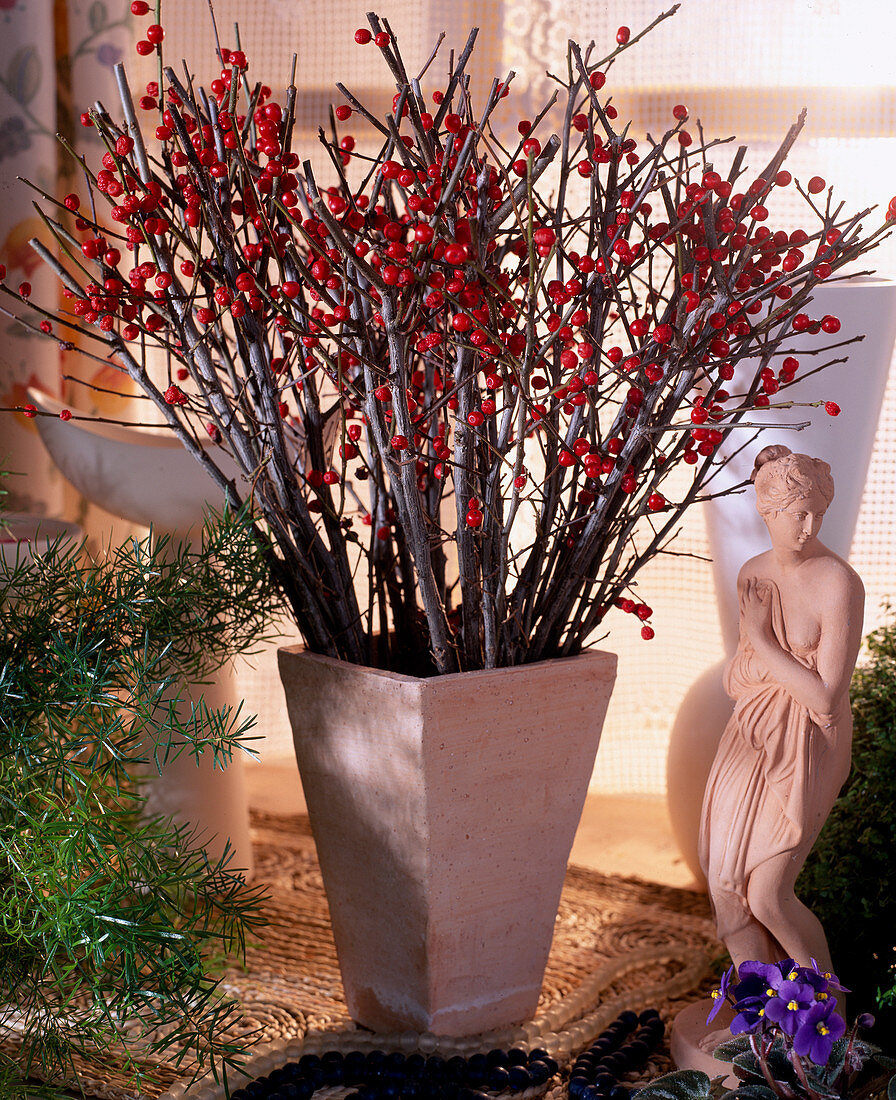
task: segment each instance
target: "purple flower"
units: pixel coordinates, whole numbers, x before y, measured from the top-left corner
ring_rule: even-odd
[[[834,1044],[844,1033],[846,1028],[845,1021],[835,1011],[837,1003],[835,997],[814,1003],[802,1017],[794,1035],[793,1050],[799,1057],[808,1057],[815,1065],[824,1066],[827,1062]]]
[[[712,991],[713,1005],[706,1021],[707,1025],[712,1021],[727,1001],[728,991],[735,968],[732,965],[722,976],[718,989]]]
[[[816,1003],[815,990],[811,984],[784,978],[774,991],[774,996],[770,996],[765,1006],[765,1015],[772,1022],[778,1024],[785,1033],[793,1036],[808,1012]]]
[[[757,1030],[764,1021],[764,1012],[765,1000],[761,997],[753,997],[740,1000],[736,1003],[737,1012],[730,1026],[732,1035],[736,1035]]]
[[[732,999],[736,1013],[731,1025],[731,1033],[735,1035],[755,1030],[763,1021],[764,1009],[768,994],[768,970],[778,972],[774,965],[765,964],[757,961],[744,961],[738,969],[738,981],[733,990]]]

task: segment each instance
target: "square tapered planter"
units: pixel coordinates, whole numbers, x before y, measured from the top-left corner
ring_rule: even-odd
[[[447,1035],[471,1034],[523,1021],[536,1010],[567,861],[581,813],[616,672],[616,655],[601,652],[507,669],[480,671],[422,679],[351,665],[289,646],[278,653],[303,786],[327,894],[348,1006],[354,1020],[375,1030],[409,1029]]]

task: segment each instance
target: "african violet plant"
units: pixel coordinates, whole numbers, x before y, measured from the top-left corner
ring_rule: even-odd
[[[746,960],[736,972],[733,966],[724,974],[719,988],[712,993],[714,1003],[706,1023],[712,1022],[724,1006],[730,1006],[734,1014],[730,1027],[732,1038],[715,1048],[714,1057],[729,1063],[740,1083],[733,1091],[726,1085],[724,1072],[713,1080],[701,1071],[682,1069],[657,1079],[638,1092],[640,1100],[707,1100],[724,1096],[755,1100],[822,1100],[887,1096],[889,1100],[896,1098],[896,1060],[883,1055],[877,1048],[859,1038],[858,1033],[874,1026],[873,1016],[861,1014],[847,1035],[846,1020],[837,1012],[838,994],[847,992],[833,975],[820,972],[815,966],[802,968],[789,959],[770,964]]]
[[[217,45],[221,73],[206,90],[166,65],[159,2],[137,52],[158,57],[159,75],[134,104],[123,67],[118,68],[123,121],[98,106],[81,117],[106,143],[101,167],[84,163],[85,193],[45,199],[44,219],[53,244],[32,242],[64,283],[62,310],[40,309],[30,324],[67,344],[75,332],[85,353],[128,374],[235,505],[248,501],[269,539],[269,565],[311,650],[351,661],[435,673],[513,665],[578,653],[614,607],[637,616],[644,639],[652,638],[651,609],[637,585],[638,570],[673,539],[680,518],[719,467],[806,366],[787,349],[792,332],[817,333],[816,361],[822,366],[837,344],[838,318],[812,312],[813,288],[868,252],[887,228],[862,229],[870,209],[847,214],[820,177],[796,181],[782,165],[804,121],[800,118],[762,171],[747,167],[747,150],[704,138],[683,105],[671,105],[669,130],[639,142],[617,119],[607,80],[618,57],[675,8],[638,35],[621,26],[611,52],[570,43],[555,95],[533,119],[514,117],[511,72],[475,89],[467,73],[475,29],[440,83],[431,76],[439,47],[419,73],[409,73],[392,26],[372,13],[354,36],[359,49],[378,48],[397,88],[390,112],[378,118],[345,85],[320,142],[326,172],[294,146],[296,88],[279,97],[250,75],[245,52]],[[806,201],[806,228],[776,231],[768,224],[776,191],[795,186]],[[20,316],[31,288],[3,287]],[[154,144],[144,139],[137,110],[153,123]],[[146,0],[133,0],[132,12],[149,17]]]

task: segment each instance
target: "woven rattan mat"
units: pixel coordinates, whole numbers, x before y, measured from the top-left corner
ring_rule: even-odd
[[[580,1020],[604,1005],[613,1017],[622,1008],[658,1007],[666,1019],[711,985],[711,960],[722,952],[714,937],[706,897],[696,892],[570,867],[567,874],[538,1013],[565,1003],[611,960],[626,960],[631,969],[620,978],[608,980],[577,1016]],[[260,1043],[286,1043],[316,1031],[328,1031],[341,1046],[354,1028],[346,1013],[326,901],[307,818],[254,812],[252,821],[257,881],[267,884],[270,896],[265,908],[266,925],[247,953],[247,967],[229,971],[227,987],[243,1004],[245,1032],[260,1031]],[[117,1067],[106,1062],[102,1068],[83,1066],[84,1088],[97,1097],[124,1100],[138,1096],[157,1097],[182,1078],[185,1070],[154,1064],[158,1084],[143,1083],[139,1093],[125,1083]],[[643,1075],[651,1078],[671,1066],[665,1050],[655,1056]]]

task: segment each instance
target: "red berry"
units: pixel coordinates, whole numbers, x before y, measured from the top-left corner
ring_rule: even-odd
[[[354,37],[356,44],[367,44],[371,41],[372,37],[371,31],[365,28],[360,28],[355,31]]]
[[[470,509],[466,515],[466,522],[469,527],[477,528],[482,525],[483,515],[481,511]]]
[[[808,192],[812,194],[817,194],[821,192],[825,189],[826,183],[822,177],[818,176],[813,176],[809,181],[807,187]]]
[[[71,411],[67,409],[63,409],[59,415],[60,419],[64,421],[69,421],[72,417]]]
[[[653,628],[648,625],[644,625],[641,629],[641,635],[642,639],[647,640],[652,640],[655,636],[655,632]]]
[[[153,44],[146,40],[139,40],[134,47],[139,56],[147,56],[153,52],[154,49]],[[82,115],[82,120],[86,116]]]
[[[628,43],[630,39],[630,28],[626,26],[620,26],[616,33],[616,40],[618,44],[623,45]]]
[[[347,121],[351,116],[352,112],[352,108],[347,105],[343,104],[336,107],[335,112],[336,118],[341,121]]]
[[[390,35],[385,32],[380,32],[375,35],[374,41],[377,46],[381,48],[387,47],[391,41]]]
[[[132,0],[130,9],[132,14],[136,16],[145,16],[149,11],[149,5],[146,0]]]
[[[152,44],[157,45],[161,43],[164,37],[164,28],[159,24],[151,24],[146,30],[146,37]]]
[[[689,113],[687,107],[682,104],[678,104],[673,107],[672,113],[674,118],[678,120],[683,120],[687,119]]]
[[[832,401],[826,402],[824,407],[827,414],[833,417],[840,415],[841,409],[837,403]]]
[[[821,327],[824,332],[828,334],[835,334],[841,329],[841,321],[835,316],[831,315],[827,315],[822,318]]]
[[[164,393],[165,402],[171,405],[178,405],[182,406],[187,404],[187,397],[177,385],[173,384],[168,387]]]
[[[22,411],[24,415],[28,418],[35,418],[37,414],[37,408],[32,404],[27,404],[22,407]]]

